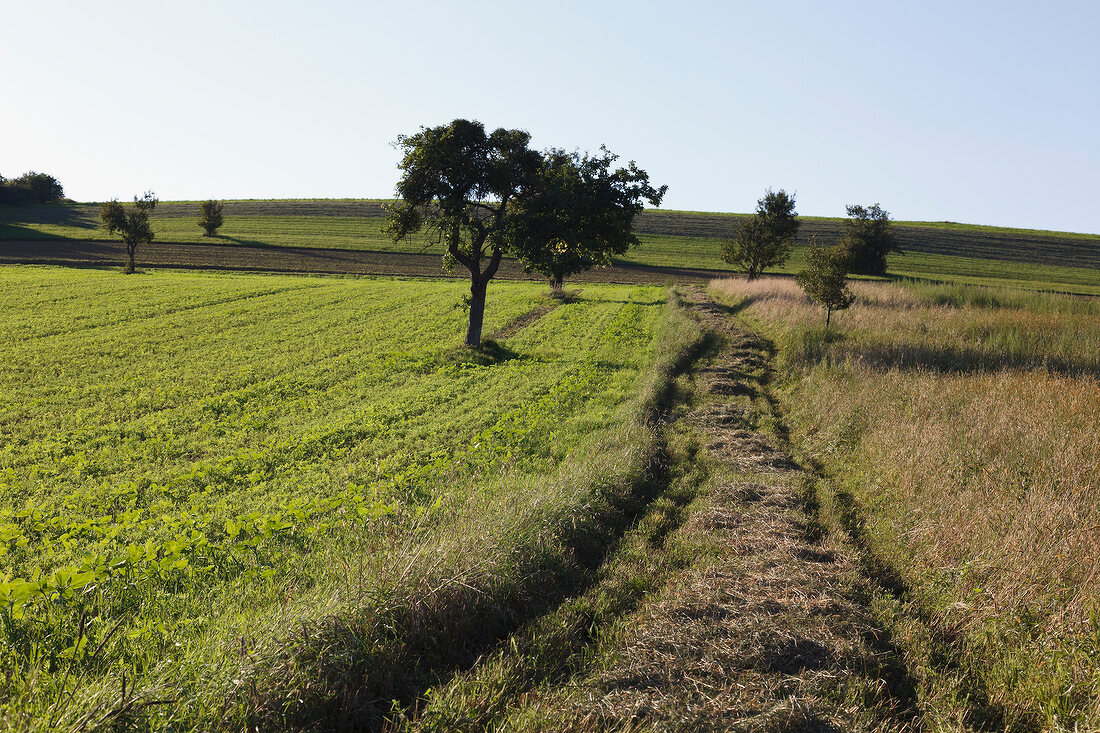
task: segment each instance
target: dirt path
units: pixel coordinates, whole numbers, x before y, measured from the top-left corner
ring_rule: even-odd
[[[821,531],[806,500],[814,480],[786,452],[783,427],[768,391],[772,353],[768,343],[737,325],[731,316],[697,289],[689,292],[691,310],[719,340],[718,352],[694,375],[703,395],[682,418],[703,436],[703,449],[711,462],[711,488],[678,532],[687,534],[698,549],[699,557],[628,620],[590,674],[568,692],[542,704],[543,718],[569,730],[900,731],[920,729],[911,683],[901,659],[873,620],[868,603],[870,592],[853,547]]]
[[[169,268],[284,273],[372,275],[435,277],[466,277],[460,267],[449,273],[443,269],[440,255],[357,250],[208,244],[181,244],[155,242],[139,249],[138,269]],[[126,257],[123,244],[115,242],[60,240],[0,241],[0,264],[44,264],[83,267],[121,266]],[[569,278],[567,285],[580,282],[642,284],[674,282],[683,283],[700,283],[730,274],[720,271],[622,264],[610,268],[593,270]],[[524,272],[518,261],[507,259],[502,262],[498,278],[517,280],[544,280],[539,276]]]

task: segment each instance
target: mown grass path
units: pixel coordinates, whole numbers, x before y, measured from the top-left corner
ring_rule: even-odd
[[[770,391],[772,346],[737,325],[730,312],[692,289],[683,304],[708,334],[699,363],[676,380],[664,414],[668,466],[657,499],[601,570],[600,583],[512,639],[501,651],[432,693],[420,708],[392,723],[396,730],[747,731],[913,731],[922,729],[914,682],[869,605],[874,593],[857,549],[842,532],[830,533],[819,523],[813,499],[816,477],[790,458],[782,419]]]
[[[584,683],[586,694],[574,696],[572,716],[588,728],[652,727],[685,730],[910,730],[916,725],[912,687],[903,664],[875,624],[866,601],[869,594],[855,551],[838,538],[822,535],[803,499],[806,483],[814,480],[785,453],[781,431],[762,427],[774,417],[765,389],[770,369],[768,344],[736,326],[725,311],[696,292],[690,308],[720,338],[721,350],[696,376],[709,398],[683,418],[704,434],[705,453],[715,462],[713,491],[683,527],[711,549],[712,559],[682,572],[640,615],[634,628],[608,656],[612,663]]]

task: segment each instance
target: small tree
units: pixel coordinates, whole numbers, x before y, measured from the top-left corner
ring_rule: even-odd
[[[777,192],[768,189],[762,199],[758,200],[757,209],[753,216],[744,222],[733,239],[723,243],[722,256],[725,261],[739,267],[745,271],[749,280],[754,280],[767,268],[783,264],[789,257],[800,226],[795,209],[794,197],[781,189]]]
[[[811,299],[826,309],[826,329],[830,324],[832,311],[847,309],[854,302],[854,297],[847,287],[847,275],[849,264],[849,255],[845,247],[839,244],[831,246],[819,245],[815,238],[805,253],[807,267],[796,275],[797,282]]]
[[[509,251],[522,261],[526,271],[537,271],[549,279],[552,290],[560,294],[565,277],[596,267],[610,265],[612,256],[622,254],[640,242],[633,233],[633,221],[645,201],[657,207],[668,187],[655,188],[650,185],[647,173],[632,162],[626,167],[611,169],[618,157],[601,147],[601,153],[595,156],[556,149],[546,151],[531,189],[516,205],[518,215],[512,218],[506,235]]]
[[[149,224],[149,212],[159,202],[152,191],[148,191],[140,198],[134,196],[134,207],[128,211],[115,199],[104,203],[101,210],[101,220],[108,233],[120,235],[125,243],[128,259],[124,272],[128,274],[135,272],[135,254],[138,246],[143,243],[148,243],[153,240],[154,235]]]
[[[471,282],[468,325],[465,340],[467,346],[480,346],[488,281],[495,276],[506,248],[505,233],[513,228],[511,219],[521,214],[514,203],[531,189],[542,157],[528,146],[530,135],[526,131],[498,129],[487,135],[481,122],[457,119],[449,124],[422,130],[414,135],[399,136],[396,144],[404,153],[399,166],[403,174],[395,189],[399,200],[391,206],[386,230],[396,242],[426,227],[431,241],[444,246],[449,260],[460,264],[469,270]]]
[[[885,275],[887,267],[886,257],[891,252],[903,253],[890,227],[889,213],[882,209],[877,203],[869,207],[850,205],[845,208],[850,219],[844,222],[844,230],[839,243],[848,250],[850,258],[850,271],[858,274],[877,275]]]
[[[223,214],[223,204],[213,200],[209,200],[202,203],[200,207],[200,217],[199,224],[204,232],[204,236],[211,237],[216,236],[217,230],[222,226],[224,221]]]

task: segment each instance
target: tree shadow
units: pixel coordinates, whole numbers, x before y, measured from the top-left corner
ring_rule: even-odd
[[[484,339],[479,346],[473,347],[463,345],[445,352],[443,356],[443,361],[459,365],[482,366],[490,366],[518,359],[529,358],[493,339]]]
[[[204,237],[204,242],[201,244],[208,244],[216,246],[224,246],[226,242],[234,245],[265,249],[287,249],[264,241],[247,239],[223,235],[215,235],[211,237]]]
[[[1050,355],[1020,354],[980,350],[976,348],[922,343],[897,345],[889,344],[849,347],[841,347],[827,357],[836,361],[853,360],[876,369],[918,370],[933,371],[945,374],[993,373],[1011,369],[1040,370],[1061,376],[1100,376],[1100,363],[1096,360],[1079,360]]]
[[[0,209],[0,228],[13,227],[29,232],[39,233],[34,229],[19,225],[45,224],[83,229],[95,229],[99,226],[98,211],[95,207],[77,206],[62,204],[39,204],[24,206],[1,204]]]
[[[969,722],[975,731],[1004,731],[1009,712],[1003,703],[993,698],[985,681],[967,673],[961,660],[966,656],[961,652],[967,642],[963,633],[953,632],[937,621],[929,610],[918,602],[913,602],[915,593],[892,562],[874,551],[867,524],[863,520],[857,500],[852,493],[828,477],[822,464],[811,458],[809,462],[814,474],[829,482],[834,506],[842,529],[859,549],[859,559],[864,571],[880,589],[908,607],[912,616],[931,637],[932,666],[941,673],[947,673],[961,681],[966,694]],[[912,679],[906,669],[891,667],[883,671],[897,676],[884,678],[899,695],[915,701],[916,694]],[[874,644],[880,648],[894,651],[900,660],[902,654],[887,631]],[[815,491],[811,501],[816,505],[818,501]]]
[[[712,300],[712,307],[730,317],[736,316],[750,307],[760,300],[757,296],[751,295],[742,297],[740,301],[733,305],[728,305]]]

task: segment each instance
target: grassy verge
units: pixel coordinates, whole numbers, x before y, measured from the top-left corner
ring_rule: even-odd
[[[1092,729],[1100,725],[1100,603],[1100,569],[1094,547],[1100,540],[1100,359],[1100,313],[1093,301],[1009,290],[940,286],[857,285],[858,302],[825,331],[820,314],[792,283],[768,280],[755,284],[722,280],[711,290],[777,339],[787,391],[784,399],[796,445],[831,478],[820,500],[830,521],[854,536],[868,554],[868,565],[887,591],[876,602],[880,618],[893,629],[919,682],[921,702],[929,718],[944,728]]]
[[[681,372],[707,344],[698,325],[685,318],[683,311],[673,310],[665,333],[670,342],[658,370],[659,377],[641,403],[649,405],[646,423],[657,454],[643,481],[634,484],[630,500],[620,510],[603,516],[604,529],[588,533],[590,543],[599,538],[603,553],[601,564],[573,570],[571,576],[558,580],[564,602],[533,618],[467,669],[458,670],[452,678],[443,680],[410,705],[395,708],[387,723],[388,728],[407,730],[481,730],[512,726],[511,717],[527,697],[569,685],[569,680],[585,671],[593,661],[594,645],[678,569],[694,562],[695,556],[683,546],[673,552],[665,542],[690,513],[689,508],[706,477],[706,467],[685,459],[685,451],[692,452],[698,447],[684,442],[682,435],[669,444],[663,427],[668,413],[682,410],[684,378]]]

